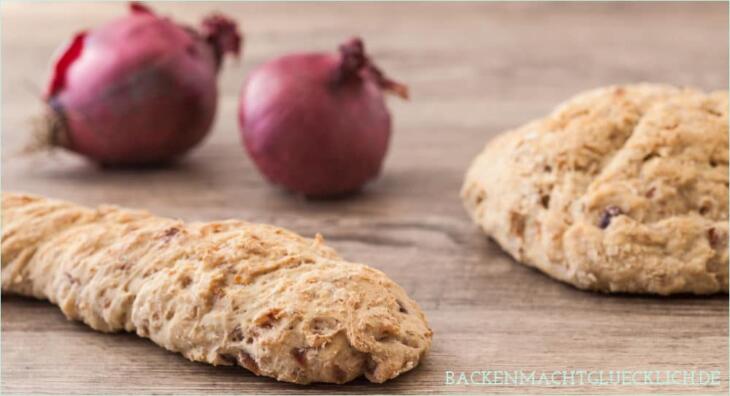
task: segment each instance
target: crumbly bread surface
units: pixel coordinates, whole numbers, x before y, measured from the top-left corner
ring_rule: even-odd
[[[111,206],[92,209],[62,201],[24,194],[4,193],[2,208],[2,292],[46,299],[59,306],[67,318],[81,321],[102,332],[129,331],[148,338],[168,350],[181,353],[190,360],[219,365],[239,365],[259,375],[302,384],[317,382],[343,383],[363,375],[373,382],[383,382],[415,367],[430,347],[432,333],[421,310],[402,288],[376,269],[342,260],[335,251],[324,245],[321,237],[307,239],[278,227],[237,221],[189,223]]]
[[[550,115],[498,136],[491,141],[472,163],[462,188],[462,197],[467,210],[478,225],[517,260],[579,288],[609,292],[649,293],[665,295],[676,293],[705,294],[728,291],[728,91],[706,93],[691,89],[651,84],[638,84],[602,88],[583,93],[558,106]]]

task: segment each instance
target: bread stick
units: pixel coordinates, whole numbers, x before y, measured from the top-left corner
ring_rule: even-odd
[[[132,331],[171,351],[178,352],[190,360],[218,365],[239,365],[258,375],[301,384],[316,382],[344,383],[363,375],[372,382],[381,383],[415,367],[430,347],[432,333],[421,310],[402,288],[377,269],[342,260],[334,250],[324,245],[321,235],[311,240],[274,226],[232,220],[206,223],[187,223],[144,212],[103,205],[94,210],[63,201],[18,193],[3,193],[2,214],[2,292],[45,299],[57,305],[69,319],[81,321],[101,332]]]

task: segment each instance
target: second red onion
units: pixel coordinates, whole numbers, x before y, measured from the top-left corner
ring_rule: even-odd
[[[384,99],[383,92],[390,92],[407,99],[407,88],[385,77],[367,56],[361,39],[354,38],[339,47],[339,53],[307,53],[284,56],[262,65],[250,75],[241,93],[239,116],[242,138],[246,149],[260,171],[272,182],[294,192],[314,197],[335,196],[355,191],[379,174],[388,147],[391,130],[391,118]]]

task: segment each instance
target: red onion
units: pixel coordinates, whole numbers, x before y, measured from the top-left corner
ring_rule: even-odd
[[[129,15],[90,31],[78,33],[65,48],[55,62],[45,97],[51,111],[43,132],[47,144],[66,148],[104,165],[137,165],[167,162],[188,151],[205,137],[213,121],[217,98],[216,76],[224,54],[229,52],[238,55],[241,39],[235,23],[222,15],[212,15],[203,20],[200,31],[174,23],[170,19],[158,16],[141,4],[131,3]]]
[[[382,93],[387,90],[407,99],[407,88],[388,79],[369,59],[359,38],[355,38],[340,46],[338,54],[321,53],[293,54],[276,59],[261,66],[250,75],[241,94],[239,117],[244,145],[260,171],[274,184],[279,184],[292,191],[315,197],[340,195],[358,190],[362,185],[378,175],[388,146],[391,127],[391,119]]]

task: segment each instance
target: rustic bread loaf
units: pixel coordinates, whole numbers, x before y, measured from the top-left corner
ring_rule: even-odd
[[[662,85],[640,84],[602,88],[581,94],[561,105],[550,115],[494,138],[472,164],[466,176],[462,191],[464,203],[475,222],[517,260],[580,288],[610,292],[653,293],[661,294],[688,293],[704,294],[728,291],[728,91],[708,93]]]
[[[2,291],[49,300],[58,305],[66,316],[104,332],[127,331],[146,337],[168,350],[182,353],[187,359],[219,365],[240,365],[255,373],[294,383],[328,382],[344,383],[364,374],[372,382],[383,382],[415,367],[430,347],[431,333],[423,313],[399,286],[379,271],[364,265],[343,261],[334,250],[325,246],[320,235],[312,241],[278,227],[235,221],[188,223],[110,206],[91,209],[66,202],[22,194],[4,193],[2,208]]]

